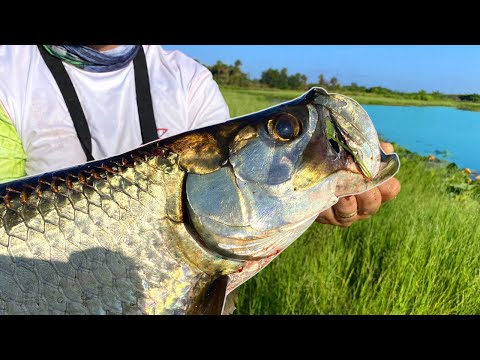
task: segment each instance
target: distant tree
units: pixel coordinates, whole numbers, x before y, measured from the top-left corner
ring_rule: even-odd
[[[302,77],[302,74],[296,74],[289,77],[287,68],[283,68],[279,71],[275,69],[270,68],[263,72],[260,81],[260,83],[267,85],[267,86],[282,89],[292,88],[293,89],[298,89],[304,87],[306,83],[306,76]]]
[[[421,90],[418,92],[418,96],[417,98],[421,100],[426,101],[430,100],[431,98],[427,93],[425,90]]]
[[[320,74],[318,80],[318,82],[319,86],[324,87],[327,85],[327,82],[323,74]]]
[[[247,74],[241,71],[242,62],[240,60],[236,60],[233,66],[225,64],[221,61],[217,61],[215,65],[208,67],[217,83],[223,85],[246,86],[250,85],[251,80],[249,78]]]
[[[306,75],[302,74],[301,73],[300,80],[301,84],[303,88],[307,88],[307,81],[308,79]]]
[[[222,61],[218,60],[213,66],[209,67],[209,69],[211,72],[216,82],[220,84],[226,84],[228,83],[229,73],[228,65],[224,64]]]
[[[441,99],[445,98],[446,96],[439,91],[438,90],[431,93],[432,98]]]
[[[352,82],[350,85],[346,86],[343,87],[343,89],[356,92],[365,92],[366,90],[367,89],[363,86],[359,86],[356,82]]]
[[[439,99],[449,99],[456,101],[480,102],[480,94],[462,94],[464,95],[443,94],[439,91],[435,91],[429,94],[424,90],[407,93],[393,90],[379,86],[369,87],[361,86],[354,82],[347,86],[342,86],[334,75],[328,82],[323,73],[318,76],[318,83],[307,83],[307,76],[303,74],[299,73],[288,75],[288,69],[285,67],[279,70],[271,68],[263,71],[259,79],[250,79],[248,74],[242,72],[242,61],[238,58],[233,65],[226,64],[219,60],[212,66],[203,65],[208,68],[219,85],[227,85],[245,87],[269,87],[283,89],[290,89],[301,90],[316,86],[320,86],[339,91],[365,92],[379,95],[387,97],[401,97],[407,99],[419,99],[428,101],[434,98]],[[197,58],[195,61],[200,62]]]
[[[332,87],[336,87],[339,86],[338,79],[336,77],[332,77],[330,80],[330,84]]]
[[[307,77],[301,73],[297,73],[288,77],[288,88],[291,89],[305,89],[306,87],[307,81]]]
[[[237,59],[234,64],[234,65],[233,69],[231,66],[230,71],[230,83],[231,85],[244,86],[248,85],[249,80],[247,74],[246,74],[241,71],[242,61]]]
[[[275,69],[270,68],[262,72],[260,82],[261,83],[270,87],[277,87],[279,80],[280,76],[280,72],[276,69]]]
[[[282,89],[286,89],[289,87],[288,84],[288,69],[286,68],[282,68],[280,74],[278,88]]]
[[[382,87],[378,86],[374,86],[376,87],[373,87],[366,89],[366,92],[373,93],[381,95],[389,95],[393,94],[393,91],[387,88]]]
[[[480,95],[478,94],[468,94],[464,95],[460,95],[458,96],[461,101],[478,102],[480,101]]]

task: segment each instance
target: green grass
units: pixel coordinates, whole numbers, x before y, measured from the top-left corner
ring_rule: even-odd
[[[344,94],[356,99],[360,104],[375,104],[382,105],[405,106],[444,106],[457,108],[463,110],[480,111],[480,103],[474,103],[464,102],[447,99],[448,100],[434,99],[428,100],[411,99],[407,99],[399,97],[389,97],[372,94],[365,93],[359,94],[347,92]]]
[[[457,108],[463,110],[480,111],[480,103],[460,101],[456,101],[452,99],[436,99],[424,100],[404,98],[398,95],[385,96],[362,92],[363,93],[348,92],[341,93],[353,98],[363,105],[368,104],[403,106],[444,106]],[[261,102],[263,101],[276,103],[292,99],[304,93],[304,91],[296,90],[278,90],[260,89],[240,88],[222,87],[222,91],[226,97],[231,97],[229,101],[232,103],[232,107],[234,111],[241,111],[243,107],[241,98],[250,98],[255,102]],[[234,99],[234,96],[238,96],[238,99]],[[231,116],[237,116],[233,114]],[[242,113],[237,114],[241,115]]]
[[[237,314],[480,314],[480,201],[466,192],[455,195],[450,185],[465,179],[464,175],[441,164],[429,162],[424,158],[397,147],[402,164],[398,177],[402,184],[402,191],[396,199],[382,206],[380,212],[367,220],[357,222],[348,229],[318,224],[314,224],[307,232],[261,272],[241,286]],[[278,99],[283,100],[298,96],[299,92],[281,92],[222,89],[233,116],[251,112],[274,104]],[[466,188],[462,185],[456,188]]]

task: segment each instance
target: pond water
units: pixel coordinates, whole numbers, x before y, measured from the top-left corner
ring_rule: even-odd
[[[441,159],[456,163],[461,168],[467,167],[473,170],[480,170],[480,112],[465,111],[447,107],[424,107],[402,106],[362,105],[370,116],[379,134],[387,141],[393,141],[411,151],[424,155],[432,154]]]

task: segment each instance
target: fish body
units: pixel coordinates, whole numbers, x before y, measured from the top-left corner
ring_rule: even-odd
[[[121,155],[0,185],[0,314],[221,314],[227,294],[261,270],[305,231],[322,211],[336,203],[341,196],[359,193],[379,185],[398,172],[399,162],[395,154],[386,155],[380,149],[376,132],[366,112],[352,99],[317,88],[313,88],[301,96],[291,101],[217,125],[151,143]]]

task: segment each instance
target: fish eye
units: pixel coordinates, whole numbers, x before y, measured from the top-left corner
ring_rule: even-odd
[[[267,127],[269,134],[275,139],[280,141],[285,142],[289,141],[296,137],[300,132],[300,123],[298,119],[292,115],[287,113],[283,113],[277,115],[271,119],[268,120]]]

